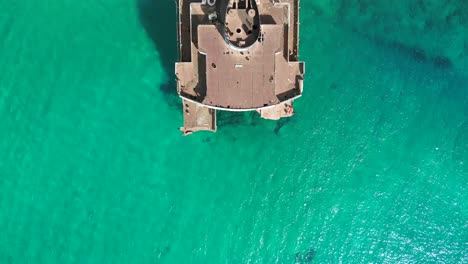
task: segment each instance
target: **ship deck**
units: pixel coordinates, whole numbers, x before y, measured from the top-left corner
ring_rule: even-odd
[[[225,30],[225,21],[230,14],[221,8],[228,0],[217,0],[215,6],[210,6],[203,0],[179,0],[178,4],[179,26],[179,52],[180,62],[176,64],[176,75],[178,82],[178,93],[182,97],[184,105],[197,105],[213,109],[236,111],[258,110],[264,118],[274,119],[291,115],[292,100],[302,95],[302,85],[304,70],[304,64],[298,61],[299,57],[299,0],[257,0],[261,27],[258,40],[255,45],[247,49],[240,49],[228,44],[223,34]],[[191,113],[184,110],[184,130],[193,131],[187,127],[197,122],[193,120],[199,118],[206,120],[211,116],[214,122],[207,122],[205,126],[197,126],[197,130],[216,130],[215,112],[205,111],[206,113],[187,115]],[[210,14],[217,13],[217,21],[210,20]],[[283,113],[277,109],[284,109]]]

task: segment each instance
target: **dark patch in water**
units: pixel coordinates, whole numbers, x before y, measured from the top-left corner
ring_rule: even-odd
[[[176,85],[175,81],[171,81],[162,84],[159,86],[159,90],[165,95],[165,101],[172,107],[181,111],[182,111],[182,107],[183,108],[181,99],[177,96],[176,89]]]
[[[176,104],[174,103],[180,104],[177,94],[174,72],[174,64],[177,60],[178,53],[177,48],[177,27],[176,22],[177,20],[176,5],[175,1],[165,0],[136,0],[137,2],[138,15],[140,23],[153,43],[159,54],[162,66],[167,76],[169,81],[158,88],[166,95],[167,102],[171,105]]]
[[[412,47],[399,42],[392,42],[391,44],[390,42],[390,47],[407,56],[418,62],[424,63],[428,61],[429,60],[427,56],[425,51],[423,49],[416,47]]]
[[[244,113],[240,112],[231,112],[221,111],[217,111],[217,116],[218,126],[225,126],[230,125],[232,126],[239,125],[246,122],[246,117]]]
[[[315,250],[311,249],[310,248],[305,257],[305,263],[309,263],[314,259],[315,255]]]
[[[309,248],[306,252],[298,253],[296,253],[295,258],[295,264],[307,264],[312,262],[315,257],[316,253],[314,249],[313,248]]]
[[[417,62],[426,64],[430,64],[439,69],[445,70],[449,70],[453,68],[453,64],[451,60],[447,57],[443,55],[432,55],[428,54],[425,50],[419,47],[412,46],[401,42],[395,42],[397,41],[390,42],[382,38],[373,38],[374,42],[379,46],[388,47],[395,50],[405,56],[409,57]]]
[[[452,62],[449,58],[442,56],[437,56],[433,58],[432,61],[436,67],[443,69],[449,69],[453,68],[453,66]]]
[[[290,122],[291,118],[283,118],[279,120],[278,119],[276,126],[274,130],[274,133],[277,135],[279,135],[280,130],[284,127],[283,126]]]
[[[159,258],[163,258],[171,251],[171,247],[168,245],[167,244],[164,248],[160,248],[159,251]]]

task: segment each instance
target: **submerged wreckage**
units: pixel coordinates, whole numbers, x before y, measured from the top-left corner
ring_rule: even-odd
[[[185,135],[201,130],[216,131],[216,111],[257,111],[263,118],[275,120],[293,115],[293,101],[301,96],[303,88],[304,63],[299,61],[299,0],[178,0],[178,36],[180,61],[176,64],[177,90],[183,102],[184,125],[181,129]]]

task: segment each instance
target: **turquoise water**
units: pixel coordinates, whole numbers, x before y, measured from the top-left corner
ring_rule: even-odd
[[[178,128],[182,123],[179,101],[175,94],[172,72],[177,53],[175,43],[175,7],[171,0],[29,1],[1,0],[0,26],[0,263],[468,263],[468,196],[468,4],[464,1],[401,1],[397,5],[384,1],[302,1],[301,59],[307,62],[306,94],[296,103],[294,119],[278,122],[261,120],[254,114],[219,114],[219,133],[200,133],[181,138]]]

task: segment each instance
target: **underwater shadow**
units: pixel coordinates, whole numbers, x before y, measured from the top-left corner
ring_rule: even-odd
[[[177,29],[177,8],[175,0],[136,0],[139,21],[148,36],[152,41],[156,50],[158,51],[163,69],[168,78],[168,82],[160,86],[159,88],[166,98],[167,103],[173,106],[177,105],[181,108],[180,100],[179,100],[176,89],[176,84],[174,72],[175,66],[178,56]]]

